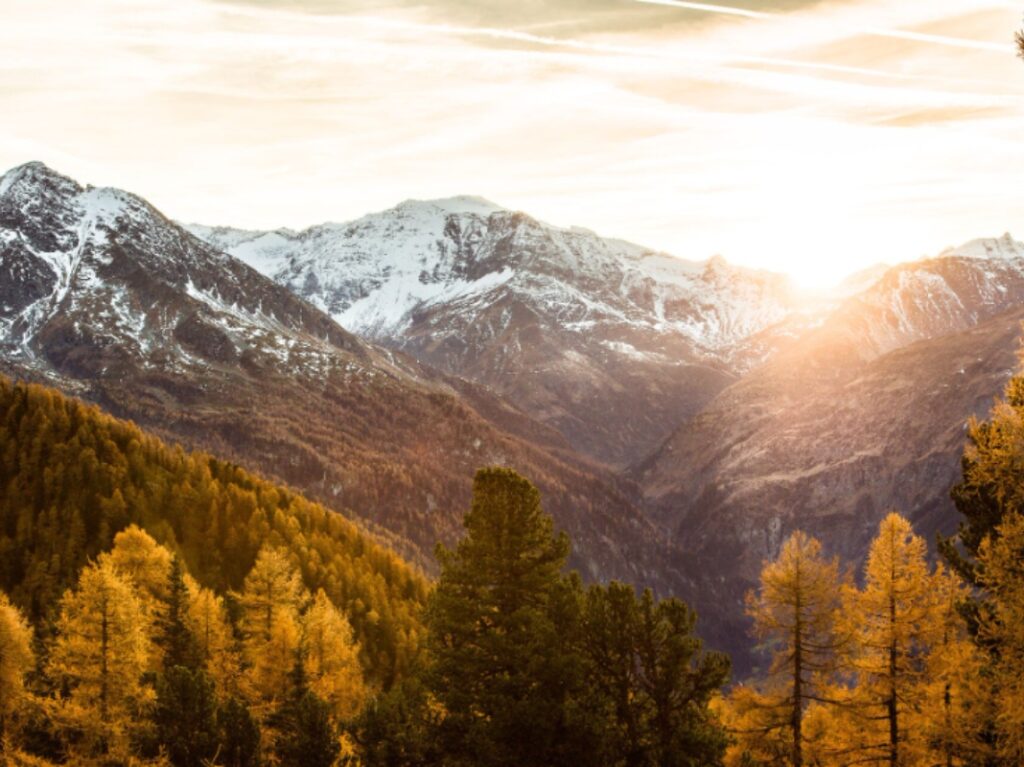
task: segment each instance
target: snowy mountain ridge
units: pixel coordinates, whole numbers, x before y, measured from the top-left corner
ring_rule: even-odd
[[[368,339],[403,351],[436,368],[485,385],[563,433],[576,448],[610,463],[621,464],[652,448],[668,434],[669,424],[681,422],[743,369],[757,363],[758,348],[737,356],[737,344],[788,317],[801,301],[785,276],[734,267],[718,256],[704,262],[686,261],[620,240],[604,239],[586,229],[555,227],[473,196],[410,202],[346,223],[315,226],[301,232],[282,230],[259,232],[192,226],[191,232],[247,263],[327,313],[343,327]]]
[[[348,354],[359,349],[355,339],[325,319],[306,323],[305,308],[286,291],[276,288],[271,296],[259,274],[180,229],[139,197],[115,189],[84,187],[39,163],[27,163],[0,176],[0,347],[7,358],[45,371],[53,361],[40,356],[43,347],[51,356],[57,346],[80,365],[114,367],[129,364],[154,370],[201,367],[244,356],[322,376],[326,366],[350,366]],[[176,354],[167,355],[167,340],[174,339]]]
[[[563,319],[567,330],[589,333],[595,325],[619,324],[685,337],[703,353],[714,354],[783,317],[789,309],[789,284],[783,276],[732,267],[719,257],[702,262],[687,261],[619,240],[605,239],[581,227],[562,228],[548,225],[476,197],[457,197],[441,200],[404,202],[387,211],[370,214],[346,224],[325,224],[297,232],[285,229],[258,232],[190,225],[190,231],[244,261],[305,297],[353,332],[380,340],[394,339],[410,327],[416,314],[432,306],[458,301],[469,311],[474,301],[493,300],[492,292],[502,289],[515,292]]]
[[[373,341],[402,350],[435,367],[488,386],[565,434],[577,449],[619,466],[653,449],[670,433],[667,424],[684,422],[726,386],[824,326],[845,324],[860,346],[865,359],[941,333],[959,331],[998,310],[1017,274],[1024,274],[1024,247],[1009,238],[978,240],[929,259],[863,270],[829,293],[814,295],[799,292],[784,275],[733,266],[718,256],[705,261],[687,261],[628,242],[602,238],[588,229],[555,227],[475,196],[407,202],[347,223],[329,223],[303,230],[250,231],[192,225],[191,232],[237,257],[328,313],[343,327]]]

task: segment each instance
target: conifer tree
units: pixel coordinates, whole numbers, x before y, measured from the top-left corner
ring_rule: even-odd
[[[433,661],[428,686],[446,712],[441,731],[443,747],[454,760],[511,767],[526,764],[554,764],[565,719],[566,679],[560,674],[566,665],[544,644],[558,633],[548,614],[570,548],[565,534],[554,535],[552,519],[543,513],[537,488],[510,469],[485,467],[476,473],[471,508],[464,518],[466,534],[454,550],[438,547],[441,574],[427,611]]]
[[[218,709],[216,719],[219,741],[218,753],[220,762],[225,767],[258,767],[262,764],[261,749],[261,734],[259,724],[246,705],[236,698],[228,698]]]
[[[637,654],[637,640],[640,630],[640,617],[635,591],[629,585],[613,582],[606,587],[594,586],[587,590],[583,610],[583,625],[580,633],[583,652],[588,661],[586,672],[592,684],[592,704],[596,704],[599,724],[593,728],[600,741],[597,746],[601,758],[609,764],[629,763],[643,756],[648,741],[645,724],[650,714],[650,703],[639,691],[643,672]]]
[[[133,584],[146,605],[156,611],[156,606],[166,604],[170,584],[173,556],[168,550],[156,542],[147,532],[133,524],[114,535],[112,550],[101,555],[99,562],[108,562],[123,576]]]
[[[878,535],[871,546],[865,568],[865,584],[862,591],[847,587],[844,613],[849,630],[855,639],[851,660],[857,676],[856,700],[862,707],[863,738],[859,744],[867,756],[886,761],[893,767],[911,763],[922,751],[922,733],[909,726],[910,713],[922,706],[930,644],[935,640],[936,602],[926,560],[926,548],[923,539],[915,535],[906,519],[893,511],[882,521]],[[873,727],[876,722],[884,726],[880,729]]]
[[[152,698],[152,691],[142,686],[141,677],[147,666],[150,649],[147,616],[134,589],[108,561],[88,566],[83,570],[76,589],[65,594],[61,601],[56,640],[50,653],[48,673],[67,692],[62,714],[86,735],[87,743],[102,752],[122,753],[126,747],[126,726],[136,719],[143,704]]]
[[[156,697],[152,717],[156,730],[157,740],[175,767],[202,767],[210,763],[217,752],[218,738],[216,723],[216,700],[212,683],[203,671],[176,665],[169,668],[157,678]]]
[[[651,743],[649,763],[669,767],[686,767],[697,764],[718,764],[724,752],[727,740],[718,720],[709,709],[709,701],[728,680],[730,669],[729,658],[720,652],[701,653],[701,641],[694,635],[696,613],[677,599],[665,599],[656,603],[650,591],[646,589],[640,601],[637,654],[643,673],[639,691],[651,701]]]
[[[354,641],[349,623],[321,588],[302,618],[302,649],[306,674],[309,680],[309,689],[329,705],[333,716],[340,721],[350,720],[361,708],[367,693],[358,656],[358,647]]]
[[[288,679],[289,691],[283,702],[272,718],[273,725],[280,734],[274,747],[281,764],[308,767],[332,767],[340,752],[339,733],[331,717],[330,705],[319,697],[309,688],[302,662],[296,660]]]
[[[442,761],[437,734],[443,714],[441,708],[431,697],[423,682],[423,673],[418,669],[389,690],[370,699],[360,714],[353,730],[363,764],[369,767],[404,767],[408,765],[439,765]]]
[[[219,697],[225,699],[242,695],[242,671],[240,654],[222,597],[186,578],[185,582],[189,592],[189,602],[186,617],[186,622],[193,640],[198,662],[213,681]]]
[[[3,753],[8,731],[8,724],[14,715],[24,706],[26,694],[24,683],[25,676],[34,666],[34,654],[32,648],[32,631],[18,609],[11,604],[7,596],[0,591],[0,754]]]
[[[990,669],[994,677],[993,692],[995,704],[995,751],[1002,764],[1015,765],[1024,763],[1024,631],[1024,516],[1015,512],[1009,515],[1000,526],[998,534],[982,542],[979,553],[983,585],[989,597],[980,616],[979,635],[993,652]]]
[[[1007,514],[1024,512],[1024,434],[1024,376],[1018,375],[1011,379],[1004,392],[1004,398],[994,404],[987,421],[972,419],[968,425],[968,442],[961,460],[962,479],[951,491],[951,496],[962,518],[955,539],[940,539],[940,551],[949,564],[969,585],[979,586],[979,575],[976,571],[976,561],[982,542],[995,534]]]
[[[986,655],[979,672],[971,680],[976,698],[973,721],[974,741],[963,746],[978,765],[993,767],[1001,764],[998,754],[999,727],[996,721],[1002,675],[994,669],[999,663],[998,632],[992,624],[999,619],[1000,610],[990,604],[981,552],[984,544],[994,545],[1007,518],[1024,512],[1024,375],[1017,374],[1007,384],[1003,399],[996,402],[986,421],[970,420],[967,443],[961,461],[962,479],[952,490],[951,495],[962,518],[956,537],[939,540],[939,550],[950,566],[973,589],[958,607],[966,620],[969,633]],[[986,710],[989,714],[988,721],[977,721]],[[984,633],[980,630],[983,619],[988,624]]]
[[[166,603],[161,619],[157,624],[153,642],[162,649],[164,671],[178,666],[194,670],[200,665],[197,643],[190,629],[189,622],[190,597],[180,560],[175,556],[172,561],[168,579]]]
[[[156,673],[164,666],[162,636],[167,627],[168,600],[173,557],[169,551],[154,540],[147,532],[133,524],[114,535],[112,548],[99,556],[98,561],[111,566],[131,584],[143,610],[150,638],[154,640],[150,647],[147,672]]]
[[[245,579],[242,592],[236,596],[242,611],[243,655],[248,667],[247,675],[258,713],[268,710],[281,700],[282,692],[287,689],[288,676],[298,657],[300,646],[299,612],[306,598],[306,593],[298,572],[285,553],[277,549],[264,548],[259,553],[252,569]]]
[[[798,530],[784,543],[776,560],[764,564],[759,591],[747,595],[747,610],[754,623],[754,633],[773,650],[768,675],[761,693],[743,687],[733,699],[740,710],[746,708],[757,715],[749,718],[741,740],[750,746],[764,750],[765,746],[787,755],[787,762],[796,767],[804,765],[805,736],[803,730],[803,718],[810,701],[821,700],[844,642],[836,625],[842,582],[837,559],[825,560],[818,541]],[[787,733],[788,744],[774,743],[776,734]]]
[[[984,654],[971,639],[960,609],[970,591],[955,572],[939,566],[931,577],[931,590],[935,606],[934,627],[926,660],[926,685],[924,701],[910,726],[926,734],[931,761],[949,766],[964,764],[985,764],[991,756],[981,735],[991,716],[988,706],[991,698]]]

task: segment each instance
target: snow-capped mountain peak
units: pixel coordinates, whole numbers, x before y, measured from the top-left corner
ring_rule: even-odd
[[[440,369],[488,384],[530,412],[537,412],[580,445],[613,462],[632,449],[631,444],[607,439],[603,432],[611,427],[604,401],[635,377],[635,400],[655,403],[631,414],[628,427],[646,448],[661,437],[666,424],[690,412],[729,377],[736,366],[735,344],[784,319],[793,309],[796,299],[786,277],[730,265],[722,258],[690,262],[625,241],[603,238],[588,229],[556,227],[473,196],[411,202],[346,223],[323,224],[296,233],[285,230],[251,232],[192,226],[191,232],[246,262],[328,313],[342,326],[375,341],[407,351]],[[576,389],[571,403],[563,403],[565,386]]]
[[[958,247],[948,249],[942,253],[942,257],[952,256],[957,257],[993,259],[1024,259],[1024,243],[1015,240],[1010,233],[1006,233],[998,238],[983,238],[970,241]]]
[[[396,209],[414,214],[420,211],[441,211],[447,214],[473,214],[483,216],[487,216],[493,213],[507,210],[507,209],[481,196],[469,195],[459,195],[451,197],[427,200],[409,199],[399,204]]]
[[[367,215],[348,223],[320,225],[295,233],[285,230],[250,232],[193,225],[191,231],[295,290],[349,329],[385,342],[405,332],[428,307],[458,303],[463,314],[485,309],[496,301],[495,290],[512,291],[566,329],[587,333],[596,325],[623,323],[664,333],[686,336],[700,353],[711,354],[780,319],[788,310],[788,285],[782,276],[734,268],[719,256],[705,262],[686,261],[619,240],[604,239],[586,229],[553,227],[478,197],[464,196],[430,201],[406,201],[389,210]]]
[[[50,364],[68,364],[113,371],[126,364],[151,369],[237,361],[242,354],[298,365],[298,357],[314,373],[340,349],[358,351],[358,342],[325,317],[318,316],[286,290],[270,282],[250,268],[184,231],[139,197],[119,190],[81,185],[40,163],[27,163],[0,176],[0,349],[9,357],[46,370]],[[180,348],[177,358],[167,356],[168,346]],[[45,346],[49,362],[37,356]]]

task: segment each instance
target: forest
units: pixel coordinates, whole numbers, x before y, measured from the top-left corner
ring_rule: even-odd
[[[702,647],[696,615],[684,602],[618,583],[587,584],[567,567],[571,541],[554,527],[532,482],[508,468],[480,468],[458,544],[438,547],[439,576],[432,581],[342,516],[232,464],[166,444],[130,424],[45,387],[0,380],[0,761],[14,765],[453,765],[620,765],[624,767],[929,765],[1020,765],[1024,759],[1024,518],[1024,377],[1016,377],[985,421],[971,422],[961,481],[951,492],[962,521],[957,535],[930,546],[897,511],[885,516],[862,568],[845,566],[812,537],[796,530],[764,568],[745,605],[762,664],[749,679],[731,679],[729,657]]]

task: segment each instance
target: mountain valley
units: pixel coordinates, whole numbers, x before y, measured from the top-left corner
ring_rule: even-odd
[[[930,537],[956,523],[947,490],[956,480],[967,418],[984,413],[1014,371],[1024,296],[1024,247],[1010,237],[972,242],[929,259],[870,269],[831,293],[809,297],[779,275],[732,266],[719,257],[695,263],[579,229],[562,229],[474,197],[409,202],[352,222],[292,230],[252,231],[174,223],[130,193],[84,187],[35,162],[0,176],[0,370],[83,397],[168,439],[210,451],[293,486],[335,510],[353,513],[369,529],[431,571],[434,542],[455,540],[475,468],[488,464],[511,465],[539,484],[546,507],[577,544],[573,564],[592,580],[615,578],[690,599],[702,617],[701,631],[714,644],[741,654],[749,649],[741,600],[765,560],[796,527],[814,533],[848,562],[859,562],[884,512],[896,506]]]

